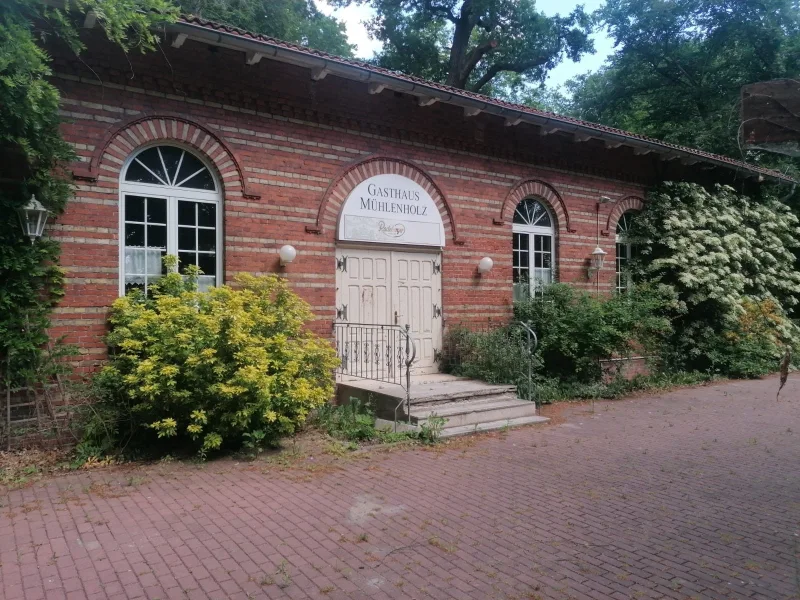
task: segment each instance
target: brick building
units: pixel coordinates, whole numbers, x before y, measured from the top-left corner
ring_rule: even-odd
[[[725,158],[496,100],[188,17],[166,28],[162,51],[127,57],[96,32],[86,31],[87,51],[79,58],[54,45],[53,81],[62,92],[63,133],[80,157],[72,168],[77,190],[64,215],[48,229],[63,244],[62,263],[68,273],[66,295],[56,311],[53,330],[81,348],[80,371],[92,370],[103,358],[107,307],[130,286],[146,287],[160,272],[161,254],[177,254],[184,264],[199,264],[206,274],[203,286],[229,281],[238,273],[282,273],[313,308],[319,333],[330,332],[331,321],[410,323],[420,343],[420,366],[432,368],[446,322],[509,318],[514,298],[557,280],[606,293],[626,284],[616,271],[630,251],[616,233],[624,213],[641,209],[646,188],[662,180],[679,179],[750,186],[782,176]],[[588,271],[590,256],[598,244],[609,256],[600,272]],[[296,250],[295,259],[283,267],[278,250],[288,244]],[[488,256],[494,268],[479,274],[478,264]]]

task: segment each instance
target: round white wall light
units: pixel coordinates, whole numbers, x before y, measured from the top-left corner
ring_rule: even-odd
[[[484,257],[479,261],[478,266],[478,271],[480,275],[487,273],[491,271],[493,267],[493,262],[492,258],[488,257]]]
[[[285,245],[280,248],[279,253],[280,261],[280,265],[284,267],[290,264],[295,258],[297,254],[297,250],[291,245]]]

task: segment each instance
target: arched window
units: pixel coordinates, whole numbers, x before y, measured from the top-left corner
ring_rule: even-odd
[[[635,257],[636,250],[636,246],[629,241],[628,234],[629,228],[638,211],[629,211],[622,214],[618,221],[616,229],[616,292],[621,293],[625,292],[631,287],[631,276],[628,269],[631,259]]]
[[[162,257],[166,254],[178,255],[180,273],[189,265],[198,265],[203,272],[198,282],[201,291],[219,283],[222,263],[221,248],[221,194],[214,176],[208,166],[198,157],[178,146],[160,145],[143,149],[130,157],[122,171],[120,186],[121,225],[120,282],[120,293],[125,293],[136,287],[148,291],[148,286],[163,275]]]
[[[540,295],[544,288],[554,281],[555,247],[554,241],[555,235],[554,220],[546,206],[540,200],[528,198],[521,201],[517,206],[514,214],[512,227],[513,235],[513,268],[514,300],[520,300],[528,297]]]

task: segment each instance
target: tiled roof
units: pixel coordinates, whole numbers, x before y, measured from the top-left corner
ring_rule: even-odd
[[[274,47],[363,70],[397,80],[422,86],[455,96],[479,102],[500,108],[521,113],[580,128],[587,133],[595,132],[625,137],[632,141],[638,141],[694,156],[709,161],[726,164],[732,167],[789,182],[795,181],[779,172],[713,153],[674,144],[615,128],[541,110],[527,106],[508,102],[473,92],[456,88],[400,72],[387,69],[357,60],[344,58],[321,51],[267,36],[250,32],[231,26],[188,15],[180,16],[178,22],[239,37]]]

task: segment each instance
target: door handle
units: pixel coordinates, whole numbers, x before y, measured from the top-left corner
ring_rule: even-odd
[[[397,325],[399,321],[399,315],[398,311],[394,311],[394,324]]]

